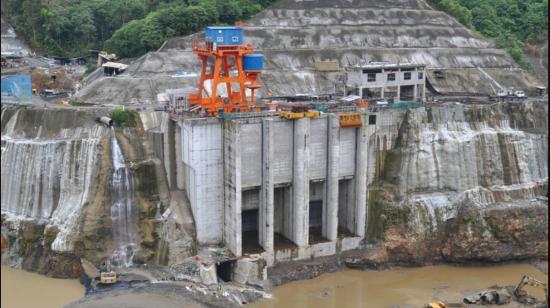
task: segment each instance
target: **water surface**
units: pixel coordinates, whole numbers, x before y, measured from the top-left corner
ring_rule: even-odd
[[[465,291],[484,289],[494,285],[516,285],[524,275],[530,275],[543,281],[547,281],[547,277],[533,266],[528,264],[515,264],[509,265],[474,267],[434,266],[420,268],[402,269],[387,271],[360,271],[352,270],[330,274],[326,274],[311,280],[293,282],[274,289],[273,300],[259,302],[246,306],[260,308],[283,307],[287,308],[300,307],[364,307],[381,308],[396,305],[422,307],[427,303],[436,299],[450,299],[454,302],[461,302]],[[540,290],[529,288],[529,293],[543,299],[545,294]]]
[[[85,289],[77,279],[58,279],[50,278],[39,274],[11,268],[10,266],[1,265],[1,308],[58,308],[70,303],[78,299],[84,295]]]

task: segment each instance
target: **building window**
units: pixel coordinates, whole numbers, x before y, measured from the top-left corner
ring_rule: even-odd
[[[405,72],[404,75],[404,80],[410,80],[412,79],[412,75],[411,72]]]
[[[387,80],[390,81],[395,81],[396,79],[396,74],[394,73],[389,73],[387,76]]]
[[[418,75],[418,79],[421,80],[424,78],[424,73],[423,72],[419,72]]]
[[[369,73],[367,76],[367,81],[370,82],[375,82],[376,80],[376,74],[374,73]]]
[[[369,115],[369,125],[376,125],[376,115]]]
[[[224,42],[224,38],[222,37],[217,37],[217,42],[219,43],[223,43]]]
[[[239,37],[235,36],[233,37],[232,38],[232,42],[236,43],[239,42]]]

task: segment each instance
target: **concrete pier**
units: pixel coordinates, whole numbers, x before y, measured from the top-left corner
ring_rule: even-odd
[[[269,119],[262,120],[262,180],[259,216],[259,242],[266,252],[273,253],[274,247],[274,179],[273,160],[277,158],[274,157],[274,135],[273,120]]]
[[[224,160],[223,172],[224,182],[224,232],[223,237],[226,247],[232,251],[234,255],[238,257],[242,255],[242,199],[241,176],[242,165],[241,164],[241,149],[239,145],[240,134],[238,124],[227,121],[224,124],[223,138]]]
[[[292,191],[293,195],[292,202],[292,216],[293,226],[291,235],[291,239],[298,247],[308,246],[309,230],[309,177],[308,173],[309,161],[310,118],[305,118],[294,121],[294,143],[293,174]]]
[[[356,160],[355,189],[355,221],[353,233],[360,237],[364,237],[366,232],[365,224],[366,220],[367,191],[367,168],[368,164],[366,159],[368,151],[368,137],[367,130],[368,126],[363,126],[357,129],[357,149]]]
[[[331,114],[328,118],[328,147],[326,187],[325,188],[326,194],[325,201],[323,204],[323,220],[322,235],[330,241],[334,241],[337,239],[338,223],[338,205],[339,183],[339,153],[340,149],[339,130],[339,118],[335,115]]]

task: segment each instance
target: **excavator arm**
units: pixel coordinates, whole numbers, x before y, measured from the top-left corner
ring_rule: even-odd
[[[523,288],[528,285],[531,286],[539,288],[543,288],[545,292],[546,300],[548,303],[548,286],[547,284],[532,277],[525,275],[520,282],[516,288],[514,292],[515,297],[520,297],[525,294],[523,294]]]

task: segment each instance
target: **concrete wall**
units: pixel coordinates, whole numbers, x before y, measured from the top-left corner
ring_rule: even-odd
[[[373,125],[368,124],[369,114],[364,114],[362,128],[340,128],[338,115],[325,115],[317,119],[286,120],[278,118],[238,120],[233,122],[214,119],[189,119],[180,123],[182,155],[185,179],[183,184],[190,200],[197,225],[197,237],[200,244],[221,243],[237,256],[245,254],[242,250],[242,211],[258,209],[258,243],[263,247],[268,264],[289,259],[298,259],[333,254],[339,249],[350,249],[358,246],[365,234],[367,206],[367,186],[372,178],[371,147],[376,144],[375,132],[384,125],[381,114],[372,114],[380,119]],[[313,201],[322,203],[322,236],[327,242],[313,244],[309,243],[309,217],[310,205]],[[278,250],[274,238],[276,232],[295,244],[296,251]],[[338,224],[343,225],[349,232],[339,237]],[[385,120],[392,129],[393,117]]]
[[[183,173],[185,177],[183,185],[188,195],[195,219],[198,242],[203,244],[210,243],[221,243],[223,239],[222,235],[224,222],[223,171],[222,124],[216,119],[194,119],[180,122],[181,132],[181,159],[184,164],[185,171]]]

